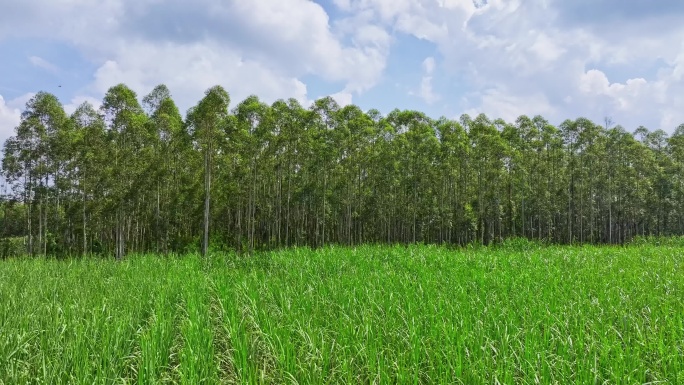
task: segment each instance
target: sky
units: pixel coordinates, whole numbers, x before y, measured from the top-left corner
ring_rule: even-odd
[[[220,84],[230,93],[233,106],[252,94],[269,103],[281,98],[296,98],[305,106],[315,99],[331,95],[342,105],[353,103],[366,110],[374,108],[385,114],[396,108],[424,111],[428,116],[456,119],[463,113],[513,121],[520,115],[542,115],[554,124],[583,116],[602,123],[606,117],[630,131],[640,126],[672,132],[684,119],[684,0],[257,0],[0,0],[0,141],[12,136],[25,103],[39,90],[56,94],[70,113],[85,100],[98,106],[107,89],[121,82],[129,85],[141,98],[159,84],[167,84],[182,112],[197,103],[209,87]]]

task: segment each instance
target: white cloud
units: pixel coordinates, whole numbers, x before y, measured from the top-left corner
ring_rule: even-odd
[[[333,0],[333,3],[340,9],[344,11],[350,11],[351,9],[351,4],[350,0]]]
[[[19,108],[9,106],[5,101],[2,95],[0,95],[0,146],[5,144],[4,143],[10,136],[14,135],[14,131],[16,127],[19,124],[21,116],[21,112]]]
[[[677,82],[684,80],[684,52],[683,52],[678,55],[673,64],[672,79]]]
[[[246,61],[236,54],[221,51],[220,46],[201,44],[162,46],[138,43],[125,52],[116,53],[115,60],[108,61],[97,70],[91,92],[96,93],[104,93],[110,86],[123,82],[137,92],[141,97],[152,90],[157,84],[164,83],[169,87],[177,103],[183,108],[188,108],[201,99],[205,90],[216,84],[223,85],[230,94],[233,106],[251,94],[256,94],[265,101],[271,102],[277,99],[293,97],[303,104],[308,103],[306,85],[296,78],[279,75],[257,61]]]
[[[46,60],[38,56],[30,56],[29,59],[30,63],[36,67],[43,69],[49,71],[47,72],[55,73],[59,72],[59,68],[53,64]]]
[[[256,1],[225,1],[201,0],[191,3],[174,0],[162,3],[155,0],[107,0],[99,2],[68,0],[50,3],[39,0],[26,0],[12,7],[12,12],[22,17],[7,17],[11,21],[0,26],[0,39],[18,35],[54,38],[75,46],[90,59],[100,64],[87,91],[100,93],[119,82],[123,82],[142,95],[158,83],[166,83],[183,108],[195,103],[209,85],[222,84],[235,99],[255,93],[267,101],[276,98],[294,97],[303,102],[307,101],[307,86],[300,80],[305,76],[318,77],[326,81],[343,83],[349,93],[361,93],[376,85],[385,70],[391,39],[386,30],[352,14],[346,24],[348,30],[338,29],[320,5],[308,0]],[[72,23],[62,23],[58,20],[77,20]],[[34,65],[45,64],[36,59]],[[342,8],[346,2],[338,2]]]
[[[417,92],[409,92],[410,95],[415,95],[419,96],[422,100],[428,104],[431,104],[439,100],[441,97],[434,92],[432,83],[433,77],[433,73],[435,70],[435,59],[432,57],[428,57],[422,62],[423,76],[419,88]]]
[[[182,109],[195,104],[207,87],[221,83],[236,101],[252,93],[267,101],[293,96],[306,105],[309,97],[303,79],[320,79],[341,86],[335,97],[344,102],[381,83],[392,44],[406,33],[434,44],[440,63],[439,68],[422,69],[420,84],[401,85],[436,106],[456,105],[463,110],[484,112],[493,117],[542,113],[554,123],[581,115],[600,120],[607,114],[628,129],[641,125],[671,131],[682,117],[684,88],[684,25],[675,22],[684,6],[643,7],[642,2],[623,6],[617,0],[579,1],[552,0],[534,1],[510,0],[332,0],[342,15],[333,20],[320,5],[308,0],[257,1],[171,0],[104,0],[95,2],[84,0],[24,0],[2,10],[0,41],[15,37],[48,38],[68,43],[98,66],[91,85],[82,89],[82,94],[98,96],[117,82],[125,82],[142,96],[158,83],[167,83]],[[433,82],[447,78],[458,88],[434,94]],[[32,61],[40,67],[38,55]]]
[[[541,60],[545,62],[553,62],[560,58],[560,56],[567,50],[555,44],[554,40],[549,37],[543,33],[539,33],[533,45],[528,49],[532,52]]]
[[[434,57],[428,57],[423,61],[422,66],[425,74],[430,76],[433,72],[435,68],[435,61]]]
[[[434,43],[444,60],[443,66],[462,88],[455,90],[451,103],[456,102],[466,111],[484,112],[493,117],[515,118],[515,114],[533,115],[540,112],[556,124],[565,119],[585,116],[595,120],[610,116],[629,130],[641,125],[672,131],[682,115],[682,104],[677,104],[678,96],[684,94],[684,25],[670,25],[666,28],[659,27],[657,19],[642,15],[638,5],[634,5],[634,12],[621,11],[617,17],[595,18],[588,22],[567,19],[567,3],[559,0],[533,2],[494,0],[478,3],[468,0],[429,0],[399,1],[397,7],[391,8],[389,0],[357,0],[352,7],[373,9],[381,22],[394,29]],[[575,16],[596,5],[585,1],[574,5]],[[601,0],[597,6],[606,9],[620,5],[613,1]],[[620,81],[609,81],[615,71],[621,74]],[[684,7],[672,7],[681,14]],[[422,89],[430,90],[426,81]]]
[[[69,103],[64,104],[64,109],[67,114],[73,114],[79,106],[85,102],[87,102],[93,106],[96,110],[100,108],[102,101],[90,96],[80,95],[71,99]]]
[[[619,109],[626,110],[632,109],[639,100],[641,96],[647,95],[651,97],[657,94],[653,88],[658,88],[658,83],[650,83],[642,78],[629,79],[624,83],[610,83],[606,75],[601,70],[592,69],[582,75],[580,82],[580,90],[586,94],[593,95],[604,95],[610,97],[616,104]]]
[[[288,68],[291,75],[314,74],[333,81],[345,81],[354,83],[353,87],[360,91],[375,83],[385,66],[389,40],[386,31],[370,25],[356,25],[352,45],[344,45],[339,38],[332,33],[328,16],[318,4],[304,0],[287,0],[276,2],[230,2],[218,12],[226,18],[225,23],[236,22],[243,33],[247,34],[250,41],[239,49],[247,55],[253,54],[260,58],[268,58],[277,59],[278,70],[282,67]],[[212,40],[220,41],[220,36],[213,36]]]
[[[579,83],[585,106],[601,106],[601,108],[586,108],[605,115],[619,116],[629,121],[635,122],[633,126],[639,125],[639,120],[645,116],[652,117],[656,125],[651,128],[661,128],[667,131],[671,131],[684,121],[684,112],[680,106],[684,100],[680,96],[684,90],[684,84],[675,80],[676,74],[670,71],[662,71],[656,78],[649,81],[643,78],[628,79],[624,83],[616,82],[611,82],[606,74],[600,70],[592,69],[581,76]]]
[[[352,104],[352,94],[348,92],[344,91],[340,91],[331,95],[330,96],[337,102],[340,107],[343,107]]]
[[[10,108],[22,111],[29,100],[35,96],[35,93],[31,92],[29,92],[13,99],[7,101],[6,103]]]
[[[492,114],[489,117],[493,119],[500,118],[508,122],[512,122],[522,115],[532,116],[537,115],[547,116],[554,113],[554,109],[546,98],[542,93],[535,93],[527,95],[520,95],[508,93],[505,89],[491,89],[473,96],[479,97],[480,102],[478,106],[469,109],[465,112],[474,117],[480,113]],[[490,112],[495,110],[495,113]]]

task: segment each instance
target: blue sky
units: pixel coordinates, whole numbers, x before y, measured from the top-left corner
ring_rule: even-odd
[[[215,0],[98,0],[0,0],[0,141],[12,135],[26,101],[41,89],[56,94],[70,112],[85,100],[97,105],[108,88],[123,81],[142,97],[159,83],[167,84],[183,112],[198,101],[206,88],[219,83],[230,92],[234,105],[252,93],[268,102],[292,96],[306,105],[316,98],[331,95],[341,104],[354,103],[365,109],[375,108],[386,114],[394,108],[420,110],[435,118],[442,116],[457,119],[462,113],[481,114],[514,122],[517,116],[541,114],[556,125],[568,118],[587,117],[601,123],[606,116],[631,131],[640,126],[672,132],[684,119],[684,7],[682,0],[573,0],[265,0],[261,1]]]

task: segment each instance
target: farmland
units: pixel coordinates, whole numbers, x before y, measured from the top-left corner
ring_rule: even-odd
[[[684,249],[680,246],[577,247],[565,246],[541,247],[523,244],[518,247],[496,247],[452,250],[433,246],[366,246],[354,248],[295,249],[257,253],[253,256],[213,255],[206,260],[194,255],[167,257],[149,255],[131,256],[121,262],[87,258],[75,260],[17,259],[0,262],[0,383],[90,383],[101,384],[128,383],[314,383],[467,383],[560,383],[684,383]]]

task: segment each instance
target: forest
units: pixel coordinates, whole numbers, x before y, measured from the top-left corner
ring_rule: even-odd
[[[637,236],[684,235],[684,123],[671,133],[639,127],[631,132],[607,119],[599,123],[583,118],[566,120],[556,127],[540,116],[521,116],[512,123],[482,115],[433,119],[418,111],[394,110],[385,116],[375,109],[365,112],[355,105],[339,106],[332,97],[322,98],[306,108],[293,99],[277,101],[270,105],[252,96],[232,107],[228,92],[216,85],[183,117],[166,86],[160,85],[143,98],[121,83],[107,90],[99,110],[85,102],[69,116],[56,96],[42,91],[29,100],[13,135],[3,145],[2,173],[6,184],[0,207],[3,256],[19,254],[60,256],[94,254],[122,257],[127,254],[149,252],[161,254],[219,250],[246,252],[301,246],[418,243],[456,245],[489,244],[516,237],[558,244],[592,243],[622,244]]]

